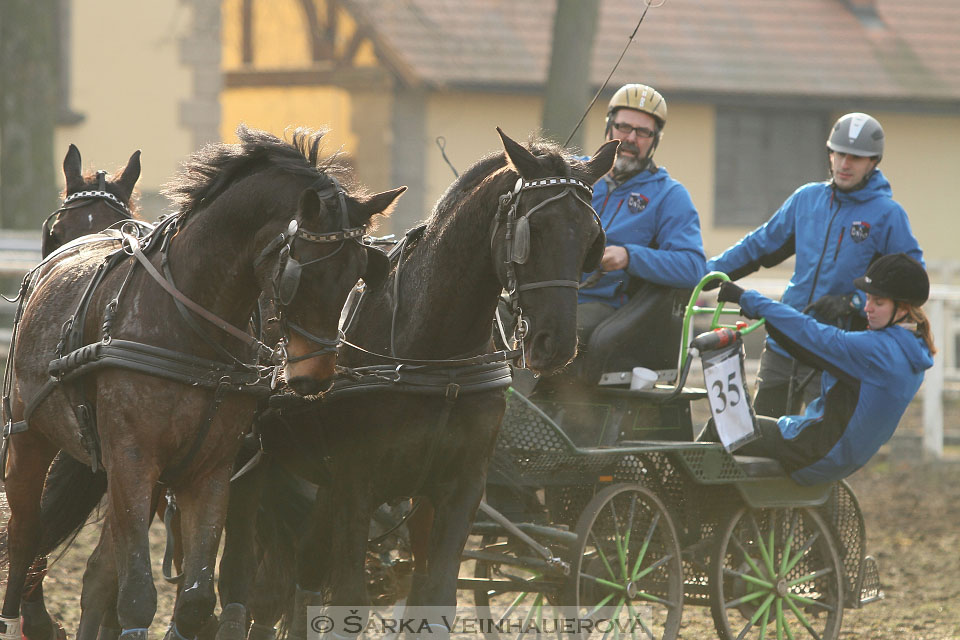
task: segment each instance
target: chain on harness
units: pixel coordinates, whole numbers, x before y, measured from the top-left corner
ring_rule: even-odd
[[[529,321],[524,317],[519,298],[521,292],[540,288],[563,287],[578,289],[581,284],[576,280],[546,280],[520,284],[517,277],[515,264],[524,264],[529,260],[530,246],[530,218],[535,212],[569,195],[588,208],[599,227],[600,221],[590,202],[593,191],[591,186],[579,179],[567,177],[551,177],[527,181],[520,177],[515,184],[514,189],[500,196],[497,214],[494,219],[491,234],[491,251],[495,247],[497,235],[501,224],[505,225],[505,265],[507,282],[505,287],[508,295],[510,309],[516,320],[513,338],[521,350],[521,366],[526,367],[524,339],[529,328]],[[518,216],[517,212],[523,191],[556,186],[565,187],[560,193],[550,197]],[[578,190],[586,193],[586,199],[579,194]]]

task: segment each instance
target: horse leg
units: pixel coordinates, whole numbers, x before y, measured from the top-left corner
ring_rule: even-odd
[[[219,567],[220,571],[218,586],[222,613],[216,640],[243,640],[247,633],[247,607],[251,587],[256,578],[257,566],[255,538],[257,514],[262,484],[262,467],[253,469],[233,482],[231,487],[224,530],[224,549]]]
[[[62,631],[62,627],[55,623],[46,608],[43,593],[43,580],[47,572],[47,561],[44,556],[36,559],[29,572],[21,604],[22,634],[26,640],[53,640],[54,634]]]
[[[7,478],[5,485],[10,514],[7,526],[7,548],[9,563],[6,591],[0,616],[0,638],[16,640],[21,639],[20,622],[21,603],[27,578],[40,544],[40,500],[47,471],[56,451],[46,440],[28,431],[11,437],[8,452]]]
[[[420,502],[416,512],[408,518],[407,525],[410,537],[411,552],[413,557],[414,570],[416,574],[426,574],[428,567],[428,553],[430,532],[433,526],[434,508],[431,502],[426,497],[419,497]]]
[[[213,613],[216,602],[214,587],[214,571],[220,538],[226,515],[231,466],[227,464],[213,468],[202,477],[191,479],[189,489],[180,488],[177,493],[177,500],[181,515],[181,530],[184,552],[183,586],[178,595],[173,624],[167,634],[168,640],[179,638],[195,638]]]
[[[81,597],[81,614],[76,640],[96,640],[102,636],[117,636],[119,632],[116,621],[116,606],[118,593],[117,572],[113,547],[111,543],[109,521],[101,529],[101,534],[96,547],[88,559],[83,578]],[[107,624],[112,623],[112,627]]]

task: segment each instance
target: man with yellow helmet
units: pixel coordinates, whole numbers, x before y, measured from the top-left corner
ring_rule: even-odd
[[[661,93],[644,84],[627,84],[618,89],[609,102],[606,119],[606,138],[620,140],[617,160],[611,172],[595,184],[592,203],[606,232],[606,245],[599,272],[588,277],[579,294],[578,326],[585,355],[579,365],[579,375],[588,382],[596,381],[603,372],[628,370],[639,365],[654,369],[675,367],[681,322],[675,311],[685,303],[686,290],[693,288],[705,272],[705,258],[698,214],[685,187],[652,161],[667,120],[667,105]],[[653,337],[648,333],[663,329],[667,332]]]

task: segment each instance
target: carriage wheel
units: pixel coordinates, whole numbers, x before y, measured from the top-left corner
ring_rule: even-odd
[[[755,509],[741,508],[729,520],[719,540],[711,568],[711,608],[716,628],[721,640],[770,637],[833,639],[839,636],[843,610],[843,570],[834,540],[824,520],[816,511],[804,508],[776,509]]]
[[[558,605],[561,583],[544,576],[542,571],[522,566],[518,564],[494,563],[476,560],[474,577],[501,581],[506,580],[512,583],[510,590],[494,588],[474,590],[474,602],[479,614],[491,622],[482,628],[486,640],[498,640],[502,638],[522,638],[531,636],[510,630],[510,624],[516,625],[521,624],[525,629],[532,625],[547,632],[543,635],[559,637],[554,621],[560,617],[562,612]],[[517,557],[517,549],[505,538],[489,535],[483,537],[480,549],[507,554]],[[519,551],[524,554],[525,545],[520,544]]]
[[[657,496],[641,485],[617,484],[600,491],[584,509],[576,528],[579,544],[571,558],[571,573],[562,599],[577,618],[613,621],[617,628],[611,635],[648,639],[674,639],[679,633],[683,601],[683,577],[680,546],[671,517]]]

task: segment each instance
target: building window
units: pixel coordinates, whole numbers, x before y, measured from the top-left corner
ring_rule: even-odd
[[[764,108],[718,107],[716,121],[716,161],[715,226],[757,226],[768,220],[794,190],[805,183],[826,179],[828,171],[825,143],[831,123],[828,112]]]

